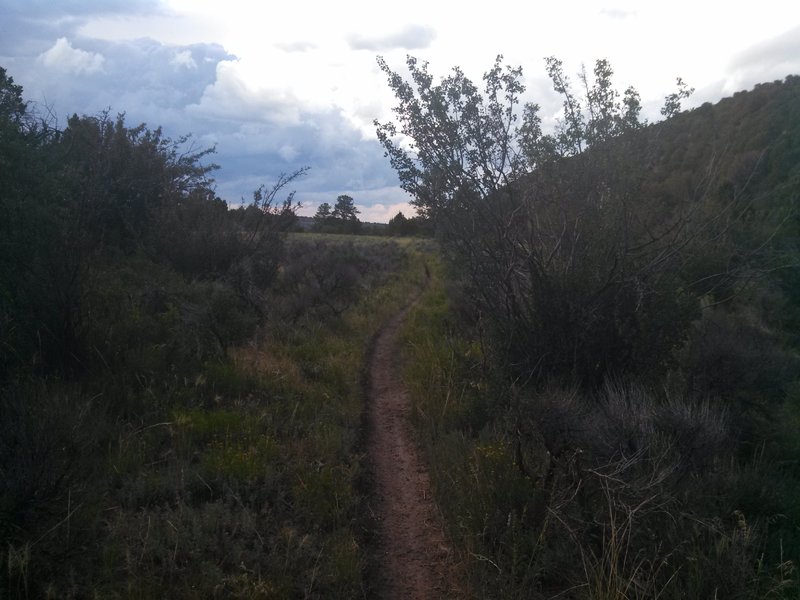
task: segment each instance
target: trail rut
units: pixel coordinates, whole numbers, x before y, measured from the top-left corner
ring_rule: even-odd
[[[449,552],[437,511],[431,495],[429,475],[412,435],[409,422],[410,406],[409,394],[401,379],[396,358],[398,333],[413,304],[387,322],[375,340],[369,367],[367,416],[369,426],[367,447],[374,478],[374,509],[379,524],[378,549],[380,556],[377,562],[381,598],[396,599],[429,599],[450,597]]]

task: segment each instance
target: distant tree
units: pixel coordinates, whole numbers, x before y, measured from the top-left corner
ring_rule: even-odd
[[[323,202],[318,208],[313,218],[312,231],[323,233],[332,233],[336,232],[336,228],[333,215],[333,208],[329,202]]]
[[[412,227],[413,234],[416,235],[426,237],[434,237],[435,233],[435,230],[433,221],[423,215],[416,215],[409,220]]]
[[[335,204],[331,210],[330,205],[325,203],[319,207],[324,211],[330,210],[330,217],[325,219],[318,230],[334,233],[345,233],[354,234],[359,232],[361,228],[361,223],[356,215],[360,212],[355,206],[353,198],[347,195],[341,195],[337,197]],[[326,206],[325,210],[322,206]]]
[[[325,202],[319,206],[317,211],[314,216],[314,219],[319,222],[324,223],[333,216],[332,212],[332,208],[330,204]]]
[[[398,212],[388,223],[387,229],[388,234],[394,236],[405,236],[413,234],[414,225],[412,221],[406,218],[402,212]]]
[[[355,206],[353,198],[347,195],[341,195],[337,197],[335,205],[325,202],[319,206],[313,218],[314,222],[312,229],[314,231],[324,233],[348,233],[350,234],[359,233],[361,229],[361,222],[357,219],[358,210]]]
[[[353,198],[347,195],[341,195],[337,197],[336,203],[333,209],[332,216],[336,219],[343,221],[358,221],[357,215],[360,211],[355,206]]]

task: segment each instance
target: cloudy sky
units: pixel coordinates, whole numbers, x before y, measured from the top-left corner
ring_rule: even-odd
[[[233,205],[249,198],[255,188],[303,165],[312,168],[295,186],[305,214],[312,214],[318,204],[348,193],[362,210],[362,220],[385,221],[402,209],[410,216],[405,197],[375,138],[373,120],[390,118],[393,99],[375,59],[381,54],[394,69],[402,69],[407,54],[429,61],[431,71],[442,76],[456,64],[477,81],[499,53],[512,65],[524,67],[527,99],[542,104],[544,115],[556,113],[559,103],[549,90],[544,69],[544,56],[559,56],[570,74],[602,57],[611,61],[619,89],[634,85],[640,92],[649,116],[654,117],[678,75],[697,90],[690,103],[713,102],[754,84],[800,73],[800,3],[775,0],[752,2],[614,0],[557,2],[407,0],[403,2],[298,0],[278,2],[245,0],[0,0],[0,64],[24,87],[26,98],[51,109],[62,125],[71,113],[126,112],[128,124],[160,125],[173,139],[189,132],[200,147],[216,146],[217,193]]]

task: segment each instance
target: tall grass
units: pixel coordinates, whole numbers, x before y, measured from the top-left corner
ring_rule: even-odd
[[[410,298],[424,281],[424,253],[413,245],[402,247],[387,241],[355,246],[339,239],[295,240],[271,294],[266,318],[245,337],[237,333],[213,353],[195,352],[201,343],[215,345],[214,337],[184,338],[187,326],[178,303],[187,301],[179,291],[165,293],[164,311],[153,317],[143,311],[130,317],[149,326],[146,340],[130,360],[123,347],[91,381],[68,383],[54,381],[5,387],[0,405],[0,471],[7,485],[0,493],[0,563],[0,597],[107,598],[356,598],[368,595],[363,538],[362,457],[358,445],[363,407],[361,379],[368,342],[380,325]],[[289,294],[295,294],[308,274],[291,268],[293,260],[313,261],[313,253],[324,252],[330,269],[343,269],[356,259],[362,267],[343,292],[336,313],[319,309],[312,295],[300,300],[310,302],[288,325],[282,312]],[[137,324],[113,321],[120,316],[110,304],[103,324],[132,338]],[[119,283],[117,307],[123,307],[127,284]],[[201,337],[207,333],[196,319],[189,328]],[[169,273],[160,273],[164,285],[169,284]],[[159,358],[151,360],[148,344]]]
[[[793,477],[777,472],[772,455],[741,456],[737,448],[738,416],[712,397],[696,398],[677,389],[653,390],[635,382],[610,382],[595,394],[554,386],[532,389],[519,382],[508,382],[492,364],[491,352],[481,343],[480,322],[467,323],[455,309],[438,264],[431,284],[404,330],[405,373],[411,390],[416,431],[429,462],[436,500],[443,514],[465,577],[465,597],[496,598],[676,599],[681,598],[798,598],[796,546],[790,538],[797,525],[793,502],[785,497]]]

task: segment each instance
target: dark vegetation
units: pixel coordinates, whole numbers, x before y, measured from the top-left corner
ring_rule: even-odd
[[[416,424],[429,460],[436,493],[465,574],[464,594],[479,598],[797,598],[800,551],[800,296],[798,191],[800,187],[800,78],[790,77],[684,113],[679,104],[690,92],[682,83],[665,101],[662,122],[645,123],[635,88],[617,93],[607,61],[579,76],[577,93],[555,58],[546,67],[565,108],[554,132],[545,133],[536,105],[520,106],[521,71],[494,64],[481,91],[459,71],[436,83],[423,65],[409,58],[407,79],[380,62],[398,99],[397,122],[378,125],[378,134],[421,216],[393,218],[384,233],[402,236],[436,233],[444,260],[421,262],[429,243],[393,243],[366,237],[289,234],[296,218],[289,186],[302,170],[255,191],[250,205],[233,211],[213,193],[211,152],[108,114],[72,117],[61,131],[39,116],[3,69],[0,75],[0,598],[363,597],[367,519],[359,484],[363,479],[359,440],[364,343],[428,273],[432,282],[405,335]],[[318,230],[343,234],[361,231],[352,197],[342,196],[318,216]],[[396,133],[406,134],[414,146],[397,145]]]
[[[397,212],[399,213],[389,220],[386,230],[386,234],[391,236],[406,237],[412,236],[417,237],[433,237],[434,233],[433,222],[429,219],[420,215],[408,218],[401,212]]]
[[[314,220],[313,231],[325,233],[337,233],[356,234],[360,232],[362,225],[357,216],[359,211],[355,206],[353,198],[347,195],[339,195],[333,208],[329,203],[325,202],[320,205],[314,216]]]
[[[396,311],[424,274],[414,247],[365,238],[286,235],[294,220],[293,194],[284,191],[302,171],[281,177],[274,186],[257,189],[249,206],[232,211],[214,195],[209,151],[195,149],[188,139],[171,140],[145,126],[129,127],[122,116],[73,116],[62,131],[52,127],[23,100],[21,88],[0,69],[0,549],[0,598],[212,598],[358,597],[364,594],[363,514],[357,483],[362,476],[358,440],[363,401],[360,380],[366,343],[384,319]]]
[[[386,152],[421,213],[433,220],[443,252],[448,287],[433,288],[408,331],[409,381],[415,386],[416,420],[433,469],[432,481],[469,580],[467,593],[477,598],[797,598],[800,549],[800,450],[796,431],[800,416],[798,193],[800,189],[800,78],[792,76],[683,113],[680,102],[692,92],[682,83],[665,100],[661,123],[644,122],[636,89],[617,92],[606,60],[579,75],[577,92],[557,59],[547,59],[547,71],[564,107],[554,133],[544,133],[537,105],[520,105],[521,71],[495,63],[479,89],[458,69],[438,82],[412,57],[403,76],[379,61],[397,100],[396,123],[376,124]],[[408,137],[414,145],[400,145],[398,133]]]
[[[434,232],[432,221],[421,214],[408,219],[401,211],[390,220],[387,225],[378,227],[377,224],[363,223],[358,219],[359,210],[355,207],[353,198],[346,195],[340,195],[333,207],[327,201],[320,205],[312,220],[311,231],[319,233],[347,234],[352,235],[362,234],[395,237],[432,237]]]

